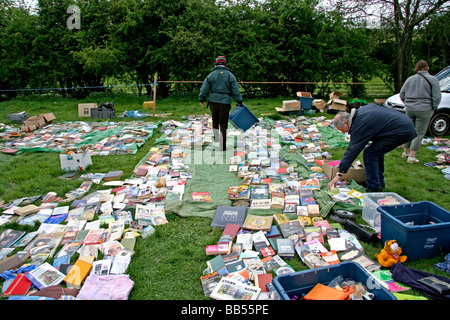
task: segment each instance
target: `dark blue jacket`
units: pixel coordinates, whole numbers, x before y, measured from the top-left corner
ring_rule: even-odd
[[[375,103],[370,103],[357,109],[352,119],[349,133],[350,137],[349,145],[341,160],[339,168],[339,172],[346,173],[356,158],[369,142],[376,143],[387,143],[400,145],[415,138],[417,134],[415,127],[411,119],[402,112],[381,106]]]

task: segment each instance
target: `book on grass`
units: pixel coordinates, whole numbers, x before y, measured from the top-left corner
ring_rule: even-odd
[[[28,245],[23,249],[30,252],[30,257],[33,259],[36,255],[41,254],[45,254],[52,258],[57,248],[62,240],[64,233],[58,233],[53,233],[41,234],[37,236],[32,240],[28,244]]]
[[[57,269],[46,262],[43,263],[36,268],[27,273],[26,272],[26,277],[40,290],[49,286],[57,285],[63,281],[65,275]]]
[[[201,276],[200,280],[202,287],[203,292],[205,296],[209,297],[212,292],[217,285],[220,281],[220,279],[224,276],[216,272],[212,272]]]
[[[411,287],[396,281],[393,279],[392,274],[390,270],[376,270],[372,272],[371,271],[372,276],[376,279],[386,288],[391,292],[399,292],[406,291],[411,289]]]
[[[70,287],[81,288],[82,283],[90,273],[92,267],[92,263],[89,262],[85,259],[79,258],[75,263],[67,274],[64,278],[65,283]]]
[[[217,227],[224,228],[229,223],[236,224],[242,226],[245,218],[247,208],[242,206],[241,207],[229,206],[217,206],[214,216],[211,223],[211,227]]]
[[[5,229],[0,235],[0,249],[3,248],[8,248],[14,243],[19,240],[22,236],[24,236],[26,232],[12,229]]]
[[[248,285],[241,282],[237,280],[232,279],[228,277],[222,277],[221,279],[212,292],[211,291],[210,297],[217,300],[243,300],[241,301],[250,300],[257,300],[258,297],[261,291],[261,289],[252,285]]]
[[[273,276],[271,273],[268,273],[264,274],[259,274],[255,275],[255,280],[254,278],[255,286],[261,289],[261,292],[268,292],[268,290],[266,286],[273,281]]]
[[[110,171],[103,176],[103,181],[110,181],[119,179],[123,174],[123,171],[121,170],[117,170],[115,171]]]
[[[269,231],[272,225],[273,217],[274,216],[263,216],[251,214],[248,214],[242,226],[243,229],[252,230],[256,230]]]
[[[12,282],[3,293],[2,297],[22,296],[26,295],[30,289],[32,285],[32,282],[27,278],[25,273],[18,273]]]
[[[304,240],[306,235],[305,234],[304,230],[299,220],[293,220],[284,223],[280,223],[279,226],[281,233],[283,236],[283,238],[300,239]]]

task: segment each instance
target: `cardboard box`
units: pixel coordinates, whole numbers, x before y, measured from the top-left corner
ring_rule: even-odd
[[[342,94],[341,92],[335,91],[330,94],[330,99],[327,104],[328,104],[329,108],[333,110],[344,111],[348,110],[347,109],[347,101],[345,100],[340,99],[340,97]]]
[[[97,108],[97,104],[95,103],[84,103],[82,104],[78,104],[78,116],[81,117],[91,117],[91,108]]]
[[[345,179],[353,180],[358,184],[362,183],[366,181],[365,172],[364,168],[359,169],[355,169],[351,168],[346,172],[348,173],[344,174],[342,178]],[[339,161],[337,160],[325,160],[323,164],[323,170],[325,174],[328,178],[333,179],[336,175],[338,171]],[[336,161],[337,165],[335,166],[333,165]]]
[[[312,97],[312,94],[309,92],[303,92],[299,91],[298,93],[297,91],[297,96],[300,97]]]
[[[81,171],[85,169],[90,165],[92,164],[91,156],[89,151],[84,151],[86,152],[80,153],[60,154],[60,159],[61,169],[64,171]]]
[[[312,103],[313,106],[317,109],[323,112],[324,111],[326,110],[327,106],[325,100],[321,99],[314,99]]]
[[[297,100],[287,100],[283,101],[283,107],[282,105],[283,111],[287,111],[300,110],[301,108],[301,102]]]
[[[41,114],[38,116],[33,116],[26,119],[23,123],[21,127],[22,132],[23,131],[32,131],[36,129],[40,128],[52,122],[52,121],[57,118],[52,114],[54,113],[44,113],[46,114]]]

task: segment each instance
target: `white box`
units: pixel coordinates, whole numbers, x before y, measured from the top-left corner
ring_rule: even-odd
[[[362,202],[363,206],[362,217],[376,232],[381,232],[381,213],[377,209],[379,206],[386,205],[405,204],[410,202],[402,197],[395,193],[385,192],[387,193],[379,192],[373,193],[363,193],[363,197]],[[385,201],[382,203],[380,202]]]
[[[85,103],[81,104],[78,104],[78,116],[81,117],[91,117],[91,109],[93,108],[97,108],[97,104],[95,103]]]
[[[61,168],[64,171],[81,171],[87,168],[87,166],[91,165],[92,163],[91,157],[89,151],[86,151],[82,153],[62,154],[60,154],[60,158]]]

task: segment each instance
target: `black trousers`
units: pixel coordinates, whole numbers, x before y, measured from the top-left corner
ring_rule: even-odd
[[[231,109],[231,105],[224,104],[212,102],[209,102],[209,106],[211,111],[213,127],[214,136],[215,142],[219,142],[219,146],[220,150],[226,150],[226,145],[227,129],[229,117],[229,113]]]

